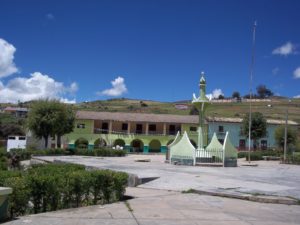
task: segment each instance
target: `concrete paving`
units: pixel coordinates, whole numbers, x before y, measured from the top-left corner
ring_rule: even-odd
[[[54,225],[58,224],[69,225],[91,225],[95,224],[114,225],[198,225],[209,225],[213,224],[220,225],[228,224],[233,225],[268,225],[299,224],[300,218],[300,206],[290,206],[279,204],[269,204],[252,202],[233,199],[194,194],[186,194],[176,191],[161,190],[142,188],[128,188],[126,193],[136,198],[123,202],[99,206],[94,206],[64,210],[22,217],[17,220],[10,222],[4,224],[9,225],[26,225],[24,224],[39,225],[48,224]]]
[[[194,189],[207,192],[235,194],[240,195],[251,194],[255,195],[284,196],[300,199],[300,166],[281,164],[277,161],[258,161],[254,163],[259,165],[255,167],[247,166],[240,166],[248,163],[243,160],[239,160],[239,167],[235,168],[211,167],[198,167],[172,165],[164,162],[164,156],[160,155],[130,155],[126,157],[107,158],[79,156],[60,156],[56,157],[52,156],[40,157],[35,158],[50,161],[59,161],[82,164],[86,166],[102,169],[110,169],[118,171],[123,171],[131,174],[135,174],[142,179],[156,177],[157,179],[139,186],[139,187],[168,190],[179,191]],[[150,159],[152,162],[136,162],[137,159]]]

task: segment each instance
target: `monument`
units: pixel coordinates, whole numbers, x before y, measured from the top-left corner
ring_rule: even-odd
[[[178,132],[174,141],[168,146],[170,150],[170,163],[177,164],[187,165],[206,164],[217,164],[221,166],[228,166],[233,167],[237,166],[237,150],[231,143],[229,137],[229,132],[226,132],[225,139],[223,145],[219,142],[215,133],[214,132],[213,137],[209,145],[206,148],[203,143],[204,131],[205,111],[210,103],[206,95],[206,82],[204,72],[202,72],[199,84],[200,92],[199,97],[193,94],[192,104],[196,107],[199,113],[198,140],[197,147],[195,148],[190,141],[190,140],[186,131],[182,136],[182,138]]]

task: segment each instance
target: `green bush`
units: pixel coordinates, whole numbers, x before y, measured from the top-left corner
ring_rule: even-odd
[[[262,150],[260,151],[251,151],[250,154],[250,159],[254,161],[259,160],[263,160],[263,156],[273,156],[280,157],[282,154],[282,152],[278,150]],[[247,161],[248,159],[249,153],[247,152],[238,152],[238,158],[246,158]]]
[[[8,214],[9,218],[13,218],[17,216],[20,216],[24,214],[28,211],[29,194],[29,190],[25,177],[8,177],[5,181],[4,186],[9,187],[11,187],[13,190],[12,194],[9,195],[8,202],[9,200],[8,209]]]
[[[300,165],[300,152],[295,152],[292,154],[287,155],[287,159],[286,161],[287,163]]]
[[[8,161],[7,157],[3,156],[1,156],[0,159],[0,170],[7,170],[8,166]]]
[[[13,193],[9,198],[9,214],[11,218],[15,216],[23,215],[27,213],[38,213],[73,207],[77,207],[87,205],[108,203],[120,200],[124,194],[128,176],[126,173],[103,170],[86,171],[84,166],[73,164],[39,164],[33,166],[25,172],[17,171],[0,171],[0,186],[8,186],[13,188]],[[28,208],[29,200],[33,204],[33,208]]]

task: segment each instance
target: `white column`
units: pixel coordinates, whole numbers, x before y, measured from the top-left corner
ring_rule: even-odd
[[[109,134],[111,134],[112,130],[112,121],[109,121]]]
[[[150,124],[146,123],[146,127],[145,131],[146,135],[148,135],[149,129],[149,125]]]
[[[130,134],[131,124],[132,123],[128,122],[127,134]]]

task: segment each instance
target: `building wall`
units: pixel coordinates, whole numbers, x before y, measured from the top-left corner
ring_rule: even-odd
[[[79,119],[81,120],[76,120],[75,125],[75,127],[73,133],[80,134],[89,134],[94,133],[94,121],[92,120],[85,120]],[[80,124],[84,124],[84,128],[80,128]]]
[[[208,137],[210,141],[212,137],[214,132],[216,132],[216,134],[219,140],[224,140],[227,131],[229,132],[229,136],[232,143],[235,147],[239,148],[240,146],[240,140],[245,140],[245,149],[248,149],[249,143],[248,139],[244,136],[241,133],[241,129],[242,125],[241,123],[217,122],[209,122],[209,128]],[[267,136],[258,140],[259,146],[257,146],[257,147],[261,146],[261,142],[262,140],[267,142],[267,148],[275,148],[276,146],[276,142],[274,136],[274,135],[276,128],[280,125],[271,124],[267,124]],[[223,132],[219,132],[219,126],[223,126]],[[251,140],[251,147],[253,147],[253,143]]]
[[[164,135],[164,123],[156,123],[156,132],[152,134],[148,129],[148,136],[146,133],[147,129],[146,126],[155,123],[147,123],[125,122],[123,123],[128,123],[130,127],[130,133],[121,130],[122,122],[111,122],[112,132],[107,134],[102,133],[100,132],[94,131],[94,124],[99,128],[99,121],[94,122],[93,120],[76,120],[75,124],[75,128],[73,132],[64,136],[65,140],[68,140],[68,148],[76,148],[75,144],[76,140],[82,138],[88,141],[88,148],[93,149],[96,141],[100,139],[104,140],[107,145],[114,146],[116,145],[115,142],[121,140],[125,142],[125,148],[129,151],[133,151],[133,141],[138,141],[142,143],[144,153],[148,153],[154,145],[156,148],[159,142],[161,146],[160,152],[167,152],[167,146],[171,141],[175,139],[176,133],[172,135],[168,135],[168,128],[169,124],[166,124],[166,135]],[[190,131],[190,127],[197,127],[197,125],[183,124],[179,126],[181,126],[181,135],[185,131],[187,131],[191,140],[197,144],[197,132]],[[142,134],[136,134],[136,124],[142,124],[143,126]],[[207,138],[204,138],[204,142],[207,143]],[[149,149],[150,142],[152,145]]]

